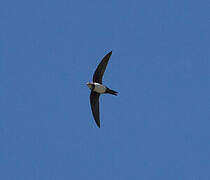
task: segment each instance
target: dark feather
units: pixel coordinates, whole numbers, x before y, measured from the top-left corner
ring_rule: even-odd
[[[100,120],[99,105],[99,98],[100,94],[96,92],[92,91],[91,90],[90,98],[90,102],[93,116],[98,127],[100,128]]]
[[[105,56],[100,63],[97,68],[95,72],[94,73],[93,78],[93,82],[96,82],[102,84],[102,79],[108,63],[110,57],[112,53],[112,51],[110,52],[106,55]]]

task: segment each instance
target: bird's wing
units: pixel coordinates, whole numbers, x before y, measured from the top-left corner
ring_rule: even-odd
[[[91,90],[90,98],[90,102],[93,116],[98,127],[100,128],[100,122],[99,107],[99,98],[100,94],[96,92],[92,91]]]
[[[95,72],[94,73],[93,78],[93,82],[96,82],[102,84],[102,80],[104,72],[105,72],[106,68],[107,65],[110,57],[112,53],[112,51],[110,52],[106,55],[104,57],[98,66]]]

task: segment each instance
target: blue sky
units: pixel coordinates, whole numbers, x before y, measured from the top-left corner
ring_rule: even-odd
[[[89,1],[73,0],[69,1],[65,0],[1,0],[0,5],[0,18],[1,22],[0,35],[0,171],[0,180],[71,180],[97,179],[105,180],[109,179],[122,180],[175,180],[179,179],[190,180],[210,180],[210,175],[210,77],[210,1],[182,0],[175,1],[167,0],[136,0],[132,1],[126,0],[95,0]],[[119,96],[103,95],[100,100],[101,116],[101,129],[97,128],[92,116],[89,103],[89,90],[86,86],[86,82],[91,81],[93,72],[104,55],[111,50],[113,51],[111,58],[104,76],[104,83],[111,88],[119,92]]]

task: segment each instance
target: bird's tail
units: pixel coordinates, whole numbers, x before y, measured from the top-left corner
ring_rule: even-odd
[[[117,93],[119,93],[115,91],[108,88],[107,88],[105,93],[107,93],[117,96]]]

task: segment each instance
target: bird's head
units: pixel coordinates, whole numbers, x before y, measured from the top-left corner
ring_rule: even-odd
[[[88,88],[92,90],[93,88],[93,83],[87,82],[89,83],[86,83],[88,87]]]

